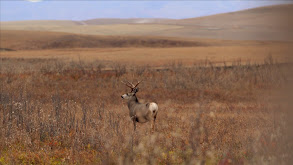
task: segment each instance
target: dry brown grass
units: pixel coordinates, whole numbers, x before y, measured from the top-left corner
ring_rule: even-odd
[[[88,62],[92,62],[97,60],[106,63],[112,62],[136,65],[147,65],[159,67],[163,65],[169,64],[175,61],[181,62],[185,65],[191,66],[195,63],[209,61],[216,65],[222,65],[225,61],[227,65],[231,65],[235,61],[242,61],[243,64],[250,63],[259,63],[263,62],[263,59],[270,55],[278,62],[293,62],[292,57],[290,53],[293,52],[293,46],[289,43],[274,43],[268,44],[229,45],[225,45],[202,47],[188,47],[166,48],[135,48],[131,47],[127,48],[92,48],[64,49],[42,50],[5,51],[0,52],[0,57],[19,58],[40,58],[44,59],[53,58],[72,61],[78,61],[80,58]]]
[[[162,69],[157,69],[147,66],[134,67],[123,64],[109,64],[111,70],[103,70],[106,64],[98,61],[88,63],[80,60],[71,62],[52,59],[33,59],[1,58],[0,78],[1,82],[0,91],[0,163],[5,164],[194,164],[198,163],[215,164],[285,164],[289,162],[292,144],[286,133],[287,129],[286,120],[287,105],[278,101],[282,96],[277,91],[290,81],[290,73],[291,65],[285,64],[275,64],[273,58],[266,58],[262,65],[256,64],[239,65],[236,61],[233,66],[215,67],[210,62],[197,64],[187,68],[181,63],[175,63],[167,65]],[[157,120],[157,128],[154,134],[149,134],[150,124],[139,124],[137,133],[132,133],[132,126],[125,103],[121,100],[120,95],[128,90],[119,80],[143,80],[138,97],[148,101],[156,101],[159,106],[159,112]]]
[[[134,37],[108,36],[95,36],[79,35],[67,33],[45,32],[23,31],[8,31],[2,30],[0,39],[1,45],[0,56],[12,58],[54,58],[77,61],[80,59],[91,62],[97,60],[102,61],[107,64],[113,62],[131,65],[147,65],[159,67],[175,61],[183,63],[190,66],[198,62],[210,61],[215,65],[222,65],[224,61],[227,65],[231,65],[233,61],[240,60],[244,63],[261,63],[265,57],[272,56],[277,62],[293,62],[290,52],[293,52],[293,42],[253,41],[229,41],[206,39],[167,38],[157,37],[146,37],[138,36]]]
[[[199,39],[173,38],[149,37],[110,37],[78,35],[67,33],[41,32],[25,31],[5,31],[1,30],[1,45],[0,56],[12,58],[54,58],[77,61],[81,58],[85,61],[91,62],[97,60],[107,63],[112,62],[136,65],[141,65],[160,66],[168,64],[175,61],[184,63],[184,65],[193,65],[194,63],[201,62],[208,60],[215,64],[221,65],[225,61],[227,65],[231,65],[233,61],[240,60],[244,63],[261,63],[266,56],[271,56],[279,62],[293,62],[290,52],[293,52],[293,42],[253,41],[230,41]]]
[[[14,50],[39,50],[50,49],[73,48],[107,48],[134,47],[180,47],[203,46],[208,46],[207,42],[203,42],[181,39],[176,38],[158,37],[119,36],[105,36],[85,35],[81,35],[69,33],[47,32],[25,31],[5,30],[1,30],[0,33],[1,36],[0,40],[1,44],[1,48],[6,48]]]
[[[187,38],[204,38],[230,40],[280,40],[293,41],[293,35],[292,31],[293,25],[292,21],[293,17],[293,4],[286,4],[284,5],[277,5],[273,6],[256,8],[248,10],[234,12],[196,18],[184,19],[159,20],[152,22],[142,24],[130,19],[123,20],[103,19],[83,21],[32,21],[6,22],[1,22],[1,30],[18,30],[68,32],[77,34],[104,35],[123,35],[127,36],[131,35],[150,36],[186,37]]]

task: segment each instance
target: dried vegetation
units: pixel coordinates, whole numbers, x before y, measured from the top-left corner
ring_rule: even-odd
[[[277,91],[290,81],[288,77],[292,65],[282,64],[275,64],[271,58],[267,58],[263,64],[242,64],[238,61],[229,66],[216,67],[207,61],[187,68],[182,64],[178,63],[167,65],[162,69],[157,69],[147,66],[141,66],[133,67],[121,64],[112,64],[108,66],[97,61],[91,63],[60,61],[53,59],[19,59],[1,58],[0,82],[0,164],[194,164],[198,163],[213,164],[284,164],[289,163],[292,145],[286,133],[289,129],[286,123],[288,107],[277,100],[281,97]],[[138,124],[138,131],[134,133],[126,105],[119,96],[129,89],[119,82],[122,80],[143,80],[138,97],[148,101],[157,101],[159,108],[156,133],[150,134],[150,124]]]

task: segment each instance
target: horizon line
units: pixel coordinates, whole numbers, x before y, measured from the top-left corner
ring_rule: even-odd
[[[203,15],[203,16],[179,18],[175,18],[159,17],[124,17],[126,18],[120,17],[99,17],[87,19],[77,20],[79,19],[73,20],[75,19],[33,19],[21,20],[17,20],[1,21],[0,19],[0,22],[13,22],[30,21],[68,21],[79,22],[92,20],[99,19],[118,19],[122,20],[131,19],[162,19],[177,20],[188,19],[205,17],[217,15],[232,13],[238,12],[245,11],[253,9],[263,8],[267,7],[280,6],[293,5],[293,2],[291,1],[290,1],[287,3],[272,5],[267,5],[263,6],[253,7],[248,8],[235,11],[226,12],[222,12],[214,14]]]

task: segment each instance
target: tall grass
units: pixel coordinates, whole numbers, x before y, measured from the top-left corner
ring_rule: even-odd
[[[289,162],[292,144],[286,134],[287,127],[286,120],[287,107],[277,100],[282,97],[276,92],[288,82],[289,70],[291,65],[274,63],[272,59],[266,59],[263,64],[242,64],[236,61],[233,65],[217,67],[210,63],[200,63],[188,68],[180,63],[171,64],[159,69],[146,66],[133,67],[121,64],[113,64],[107,65],[96,61],[91,63],[60,61],[53,59],[19,59],[1,58],[0,77],[0,163],[5,164],[197,164],[285,164]],[[140,92],[136,95],[143,101],[156,101],[159,106],[156,133],[150,134],[150,124],[138,124],[137,133],[133,131],[126,104],[121,100],[120,96],[129,90],[121,82],[121,80],[137,81],[142,80]]]

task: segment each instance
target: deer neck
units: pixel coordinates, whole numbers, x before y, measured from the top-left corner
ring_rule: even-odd
[[[129,110],[133,109],[130,107],[132,107],[140,102],[138,100],[135,94],[128,102],[128,106]]]

